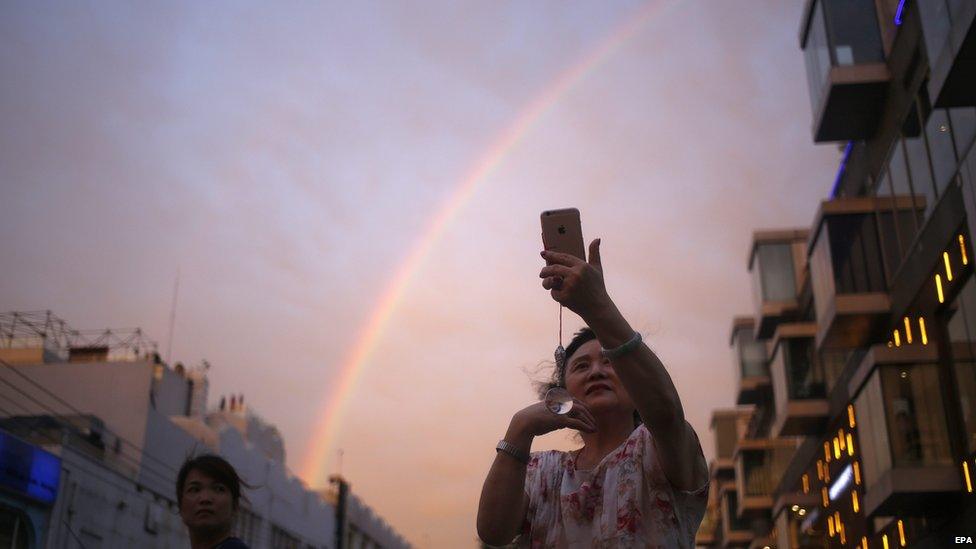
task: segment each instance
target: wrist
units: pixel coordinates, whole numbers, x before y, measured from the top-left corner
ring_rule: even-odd
[[[517,413],[512,419],[504,438],[505,441],[528,453],[529,452],[534,435],[520,416]]]

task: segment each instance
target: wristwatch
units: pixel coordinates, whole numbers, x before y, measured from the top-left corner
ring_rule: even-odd
[[[527,465],[529,462],[529,455],[518,448],[514,445],[504,440],[500,440],[496,448],[496,452],[499,451],[504,452],[520,462]]]

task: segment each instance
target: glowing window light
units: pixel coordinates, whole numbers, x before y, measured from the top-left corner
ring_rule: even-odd
[[[802,475],[803,489],[804,494],[808,494],[809,492],[809,478],[807,474]]]
[[[866,536],[862,536],[861,541],[861,543],[862,549],[868,549],[868,544]]]
[[[885,549],[889,549],[888,540],[887,534],[884,534],[882,538],[883,542],[883,548]]]
[[[927,332],[924,319],[923,317],[919,317],[918,322],[919,320],[919,328],[922,341],[923,346],[928,344]]]
[[[852,503],[853,511],[856,513],[860,512],[859,511],[859,502],[857,492],[856,490],[852,490],[851,495],[852,493]]]
[[[903,320],[904,326],[905,327],[906,341],[907,344],[911,344],[913,342],[910,319],[906,316]]]
[[[829,500],[834,501],[850,486],[853,475],[852,467],[849,463],[842,471],[829,490]]]
[[[829,441],[825,441],[824,445],[825,459],[826,463],[830,463],[831,459],[830,454],[830,445]]]
[[[834,451],[835,459],[839,459],[840,457],[840,446],[837,437],[833,437],[833,447]]]
[[[951,282],[953,279],[952,272],[948,252],[944,252],[943,257],[946,270],[946,275],[947,281]]]
[[[893,333],[894,342],[896,347],[900,347],[901,343],[900,334],[898,330],[894,330]]]
[[[963,464],[964,476],[966,481],[967,491],[972,494],[973,488],[969,470],[968,462],[964,461]]]
[[[849,432],[846,436],[847,442],[847,451],[849,456],[853,457],[854,453],[854,447],[852,437],[850,433]]]
[[[840,540],[842,545],[846,545],[846,528],[844,528],[843,524],[840,524],[839,532],[840,536]]]
[[[841,537],[842,543],[846,543],[844,540],[844,527],[841,521],[840,517],[839,512],[835,512],[834,517],[835,530]]]
[[[944,298],[941,281],[941,276],[938,274],[936,274],[935,277],[936,284],[939,303],[944,303]]]
[[[900,546],[905,547],[906,545],[906,539],[904,531],[903,521],[898,519],[898,527],[900,539]]]
[[[832,516],[828,516],[828,520],[829,536],[832,537],[835,535],[834,524],[833,518]]]
[[[964,237],[961,233],[958,237],[960,247],[962,263],[964,266],[968,264],[968,258],[966,253]]]
[[[818,479],[822,481],[823,479],[823,461],[818,459],[817,463],[817,467]]]
[[[854,408],[853,404],[849,404],[847,407],[848,414],[849,420],[849,424],[850,428],[854,428],[856,424],[855,421]]]
[[[846,449],[845,438],[843,429],[839,429],[838,432],[838,436],[840,443],[840,447],[841,451]]]
[[[853,464],[854,475],[855,479],[855,484],[860,486],[861,482],[861,477],[859,467],[859,463],[855,461]]]
[[[826,486],[822,488],[822,497],[823,507],[828,507],[829,503],[828,494],[828,490]]]

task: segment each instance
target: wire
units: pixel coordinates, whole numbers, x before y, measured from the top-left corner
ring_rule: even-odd
[[[17,368],[0,358],[0,363],[20,377],[39,389],[71,410],[77,414],[86,415],[66,401],[22,372]],[[166,462],[149,454],[142,448],[121,436],[116,435],[119,440],[136,450],[142,455],[151,459],[167,469],[175,475],[178,471],[173,468]]]
[[[26,397],[40,407],[54,416],[62,426],[66,426],[71,427],[71,422],[64,416],[55,411],[7,380],[0,377],[0,381],[13,389],[21,395]],[[160,479],[168,483],[173,483],[175,479],[175,474],[173,475],[162,473],[150,467],[136,457],[132,456],[120,451],[119,456],[142,470],[153,473]],[[29,414],[32,412],[26,407],[24,407],[25,411]],[[87,415],[82,413],[75,410],[80,415]],[[147,455],[143,451],[143,455]]]

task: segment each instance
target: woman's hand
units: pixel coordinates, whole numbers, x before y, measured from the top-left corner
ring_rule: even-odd
[[[584,261],[570,254],[548,251],[543,251],[541,256],[551,263],[542,269],[539,276],[543,279],[543,287],[550,291],[552,298],[585,319],[591,315],[607,308],[611,303],[605,285],[599,249],[600,239],[595,239],[589,246],[589,261]]]
[[[546,406],[545,402],[537,402],[517,412],[512,419],[512,425],[521,433],[530,437],[540,436],[553,431],[564,428],[570,428],[590,433],[596,432],[596,423],[591,413],[581,401],[574,399],[572,409],[567,413],[562,415],[551,412]]]

